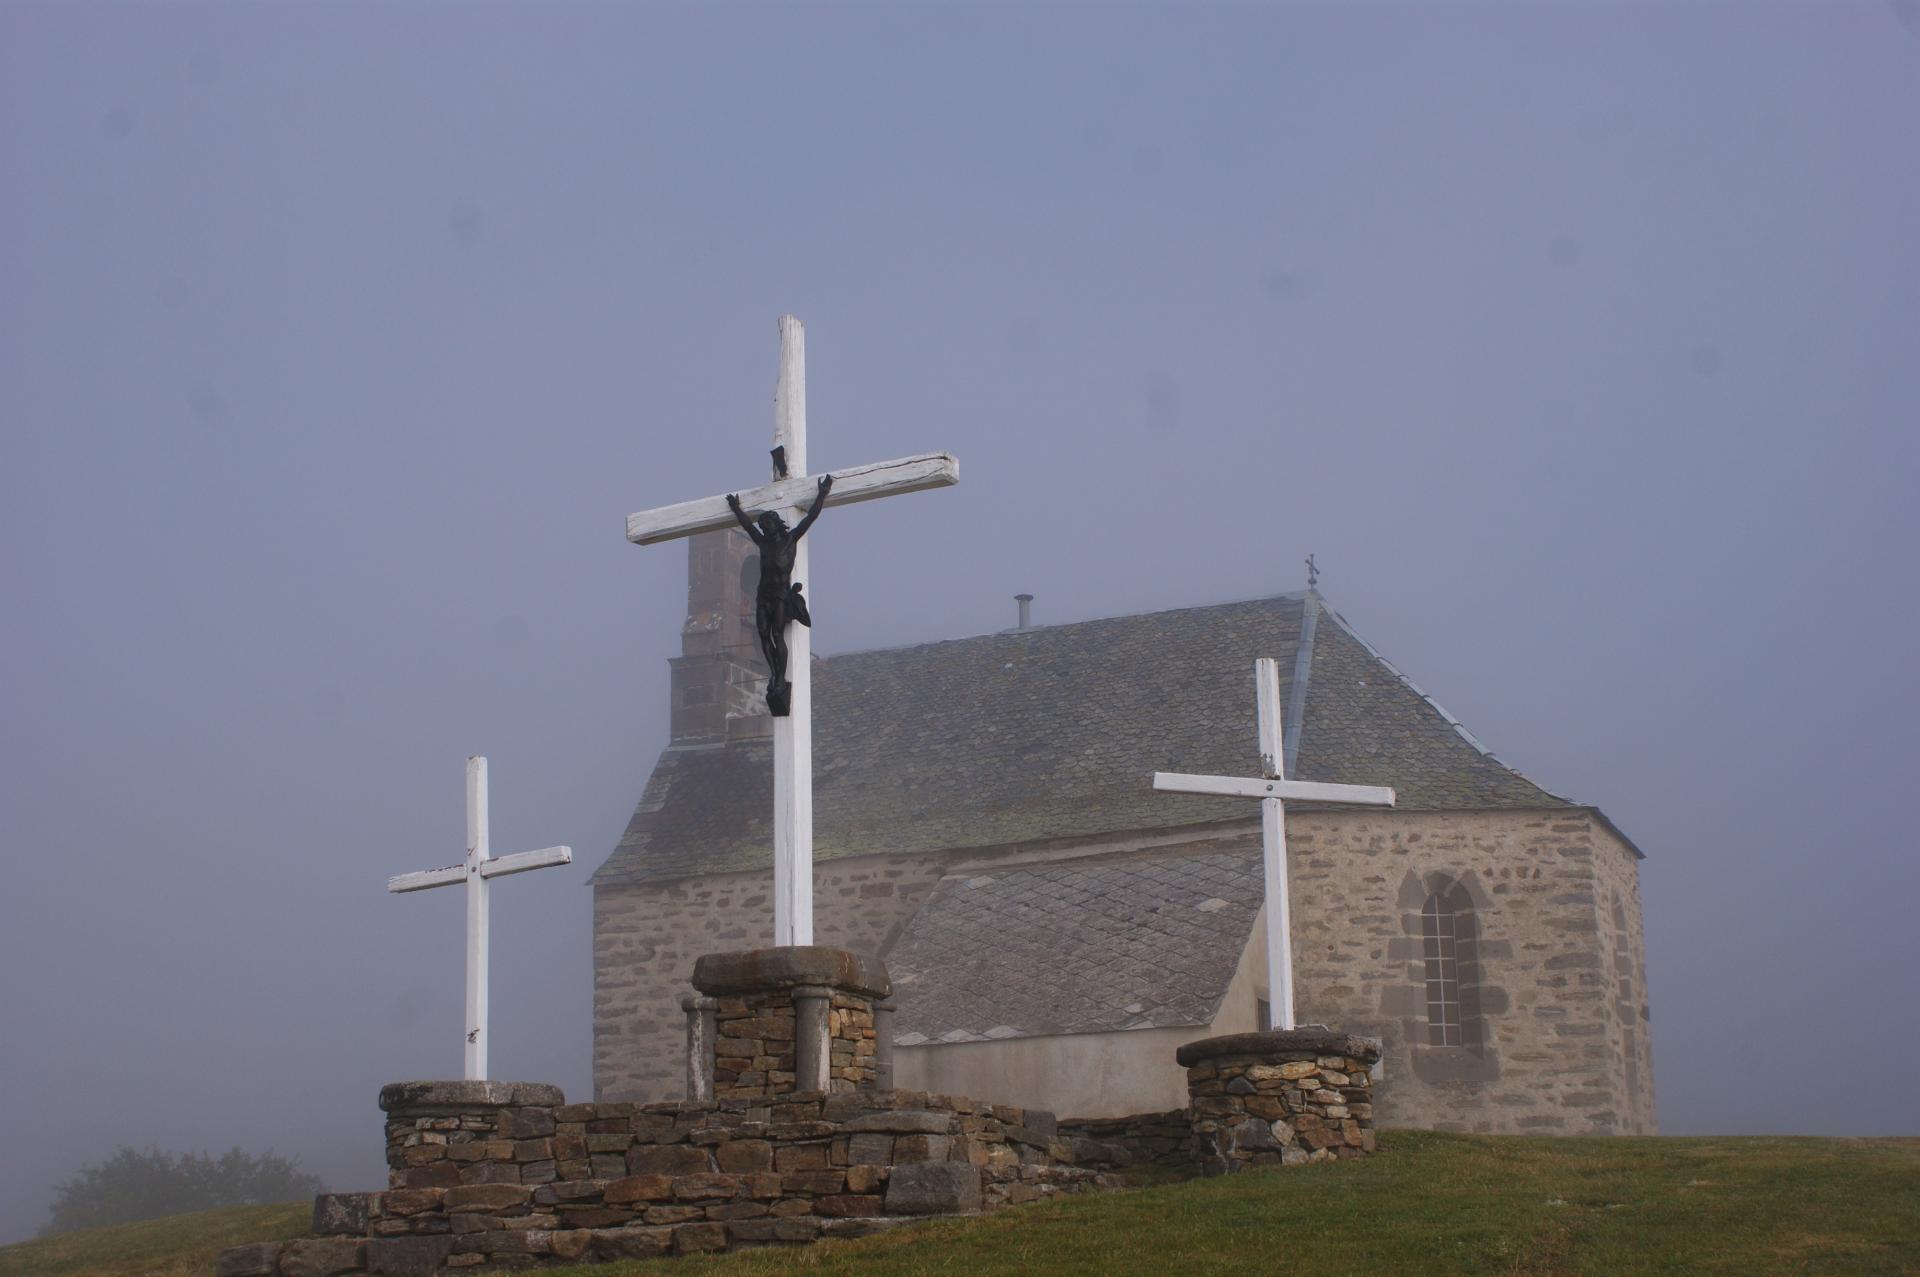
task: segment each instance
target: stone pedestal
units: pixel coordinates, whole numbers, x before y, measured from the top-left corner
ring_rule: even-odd
[[[796,1092],[824,1092],[874,1088],[878,1082],[879,1052],[874,1005],[892,992],[884,965],[876,958],[822,946],[788,946],[702,956],[696,963],[692,983],[701,996],[684,1003],[689,1017],[689,1098],[761,1100]]]
[[[1379,1045],[1369,1040],[1318,1028],[1235,1034],[1200,1040],[1180,1047],[1175,1058],[1188,1071],[1189,1111],[1195,1161],[1202,1174],[1230,1173],[1260,1165],[1290,1165],[1365,1155],[1375,1148],[1370,1070],[1380,1057]]]

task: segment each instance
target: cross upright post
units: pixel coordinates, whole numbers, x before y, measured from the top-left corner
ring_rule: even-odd
[[[1255,661],[1256,700],[1262,777],[1258,779],[1155,772],[1153,788],[1162,791],[1261,799],[1263,865],[1270,1028],[1291,1029],[1295,1027],[1289,896],[1285,836],[1285,799],[1390,807],[1396,802],[1392,788],[1296,781],[1285,778],[1282,719],[1277,660],[1261,657]]]
[[[780,946],[813,944],[810,638],[812,586],[806,531],[822,509],[958,483],[958,461],[947,453],[931,453],[839,470],[820,479],[808,474],[804,326],[788,314],[780,318],[781,357],[775,395],[774,467],[772,481],[750,491],[706,498],[628,515],[626,535],[635,544],[646,545],[742,525],[762,551],[756,621],[770,670],[769,705],[774,723],[774,944]],[[747,512],[760,511],[758,529]]]
[[[810,945],[812,941],[812,833],[810,643],[811,624],[787,626],[789,713],[774,718],[774,819],[775,945]],[[775,397],[775,457],[783,458],[787,474],[807,475],[807,458],[804,328],[796,318],[788,314],[780,318],[781,362]],[[796,546],[792,579],[811,587],[809,544],[803,536]]]
[[[489,1027],[490,880],[496,877],[571,863],[571,849],[565,845],[493,858],[490,847],[487,759],[470,755],[466,767],[467,851],[461,865],[391,877],[387,888],[390,893],[404,893],[464,883],[467,889],[466,967],[465,978],[466,1015],[464,1079],[487,1080]]]

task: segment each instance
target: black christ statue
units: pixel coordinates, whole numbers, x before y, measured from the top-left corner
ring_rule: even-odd
[[[759,549],[760,567],[755,619],[761,650],[770,670],[766,701],[771,714],[779,718],[791,714],[791,686],[786,673],[788,658],[786,629],[790,620],[811,627],[810,614],[799,583],[791,580],[798,543],[819,516],[832,484],[831,475],[821,477],[815,502],[797,525],[790,530],[779,514],[770,510],[759,514],[757,523],[746,516],[736,494],[727,494],[726,501],[743,529]]]

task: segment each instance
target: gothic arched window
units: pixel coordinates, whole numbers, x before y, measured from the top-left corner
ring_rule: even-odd
[[[1464,1044],[1459,962],[1459,917],[1450,893],[1435,892],[1426,899],[1422,914],[1422,955],[1424,959],[1428,1033],[1428,1044],[1436,1046],[1459,1046]]]

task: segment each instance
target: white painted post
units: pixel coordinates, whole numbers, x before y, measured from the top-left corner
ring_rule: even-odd
[[[490,1039],[489,1014],[490,879],[571,863],[571,849],[562,845],[495,858],[490,853],[487,759],[479,755],[467,758],[466,777],[467,840],[465,860],[459,865],[390,877],[387,890],[391,893],[405,893],[464,883],[466,887],[466,936],[464,1077],[468,1080],[487,1080]]]
[[[1261,801],[1264,896],[1266,903],[1267,962],[1269,997],[1269,1028],[1292,1029],[1295,1025],[1291,954],[1289,882],[1285,851],[1285,811],[1281,799],[1269,796]],[[1255,670],[1258,727],[1263,775],[1283,780],[1282,712],[1276,659],[1258,657]]]
[[[481,869],[490,856],[487,760],[482,756],[469,756],[466,767],[467,848],[465,865],[467,876],[467,929],[466,1008],[464,1077],[469,1080],[483,1080],[487,1078],[488,1054],[487,1025],[488,1013],[490,932],[489,884]]]
[[[1393,806],[1396,796],[1391,788],[1288,780],[1284,774],[1284,735],[1277,660],[1259,657],[1255,664],[1258,735],[1262,777],[1258,779],[1186,774],[1154,773],[1155,790],[1217,796],[1251,797],[1261,799],[1263,872],[1266,925],[1269,1028],[1290,1029],[1296,1027],[1290,927],[1290,907],[1285,838],[1285,800],[1333,802],[1369,806]]]
[[[810,626],[788,625],[789,715],[774,719],[775,761],[774,788],[775,945],[809,945],[813,944]],[[805,336],[801,322],[788,314],[780,318],[781,360],[775,395],[775,445],[784,448],[789,474],[807,476]],[[797,544],[792,579],[803,584],[811,611],[819,599],[810,569],[810,537]],[[806,508],[795,506],[785,516],[790,526],[796,526]]]
[[[810,629],[793,622],[787,630],[789,714],[774,718],[774,944],[809,945],[813,942]],[[817,477],[808,474],[804,327],[788,314],[780,318],[781,358],[775,398],[775,444],[784,448],[788,474],[756,489],[736,494],[744,511],[780,510],[791,527],[818,501]],[[955,484],[959,479],[958,462],[946,453],[931,453],[833,471],[834,484],[823,504],[837,506]],[[724,495],[629,514],[625,534],[634,544],[647,545],[737,525]],[[811,612],[818,613],[818,597],[810,570],[809,538],[796,545],[792,581],[803,587]]]

